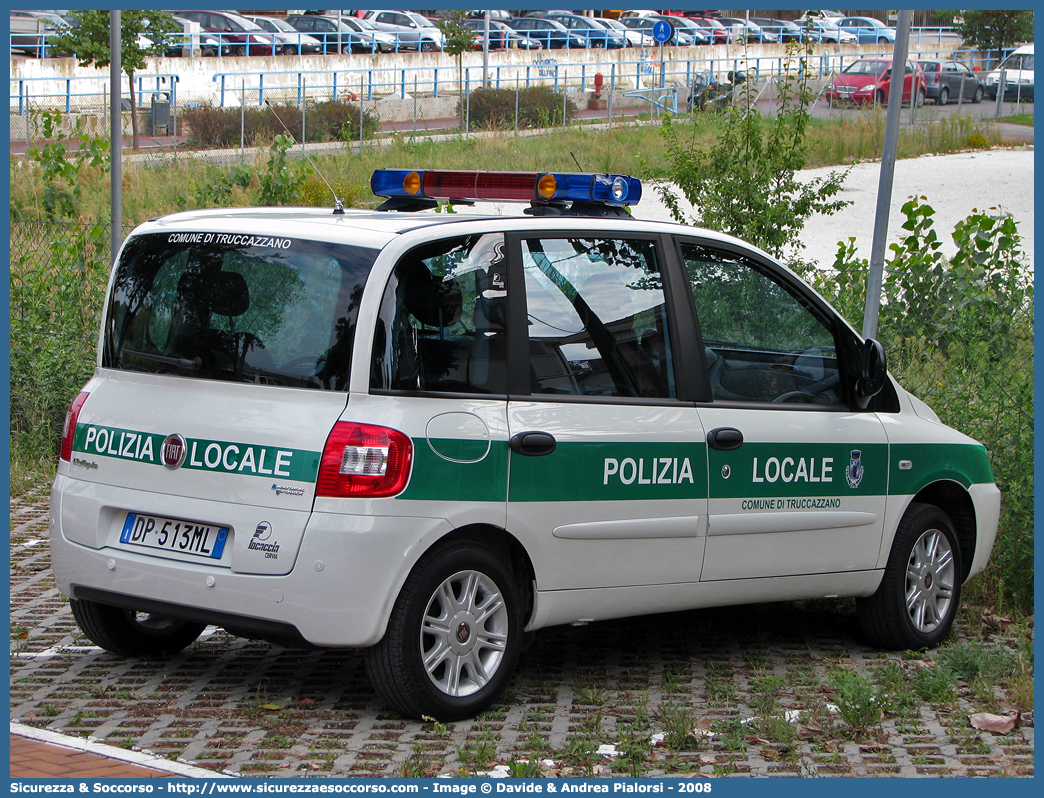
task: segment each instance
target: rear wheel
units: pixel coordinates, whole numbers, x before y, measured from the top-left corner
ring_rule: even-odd
[[[292,55],[297,53],[296,48],[292,45],[284,45],[281,50],[282,54],[287,55]]]
[[[947,87],[942,87],[936,101],[938,105],[942,106],[947,104],[949,99],[949,92]]]
[[[876,644],[891,649],[923,649],[937,645],[947,636],[957,611],[960,596],[962,567],[955,530],[948,516],[935,506],[913,503],[899,524],[881,584],[873,596],[857,601],[858,616],[864,632]]]
[[[421,52],[431,52],[435,51],[436,47],[434,42],[429,40],[421,41],[420,48]]]
[[[180,620],[157,614],[141,613],[100,604],[87,600],[71,600],[70,605],[74,617],[83,633],[100,647],[115,654],[132,657],[174,653],[185,648],[198,638],[205,626],[201,624]]]
[[[919,89],[916,93],[915,98],[915,107],[919,108],[923,106],[925,101],[925,92],[923,89]]]
[[[467,541],[455,541],[437,547],[423,557],[406,582],[394,606],[384,638],[367,652],[366,665],[373,686],[389,705],[404,716],[419,718],[426,715],[445,722],[473,716],[488,707],[505,687],[517,663],[523,637],[523,624],[520,592],[509,569],[492,550]]]

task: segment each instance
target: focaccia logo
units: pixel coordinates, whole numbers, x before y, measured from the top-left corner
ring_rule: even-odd
[[[248,545],[248,549],[250,550],[263,552],[268,559],[278,559],[279,542],[267,542],[271,537],[273,533],[272,525],[268,521],[263,521],[258,524]]]

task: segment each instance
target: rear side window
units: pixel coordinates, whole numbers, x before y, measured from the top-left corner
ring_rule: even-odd
[[[358,306],[377,250],[295,239],[201,233],[166,233],[134,237],[122,254],[107,311],[102,365],[111,368],[216,380],[347,391]]]
[[[396,264],[384,294],[375,333],[371,361],[371,388],[381,390],[491,394],[507,394],[506,290],[503,234],[496,233],[452,238],[426,244],[407,252]]]

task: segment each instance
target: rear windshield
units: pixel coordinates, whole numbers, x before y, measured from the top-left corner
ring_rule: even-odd
[[[859,60],[843,70],[845,74],[856,75],[871,75],[876,76],[881,74],[891,65],[889,61]]]
[[[347,391],[357,314],[365,282],[378,250],[288,238],[190,232],[143,235],[129,241],[122,255],[106,314],[102,363],[107,368],[216,380]]]

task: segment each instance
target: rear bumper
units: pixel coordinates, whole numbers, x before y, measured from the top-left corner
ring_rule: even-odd
[[[179,617],[293,639],[295,631],[308,644],[324,647],[363,647],[375,644],[383,635],[394,600],[424,545],[450,531],[443,519],[311,513],[293,568],[285,575],[243,574],[205,562],[189,562],[130,551],[111,544],[96,548],[70,541],[71,530],[62,529],[62,486],[70,478],[58,476],[52,495],[50,515],[50,543],[53,572],[60,592],[71,597],[104,602],[113,595],[112,605],[164,612]],[[66,513],[66,524],[78,523]]]

